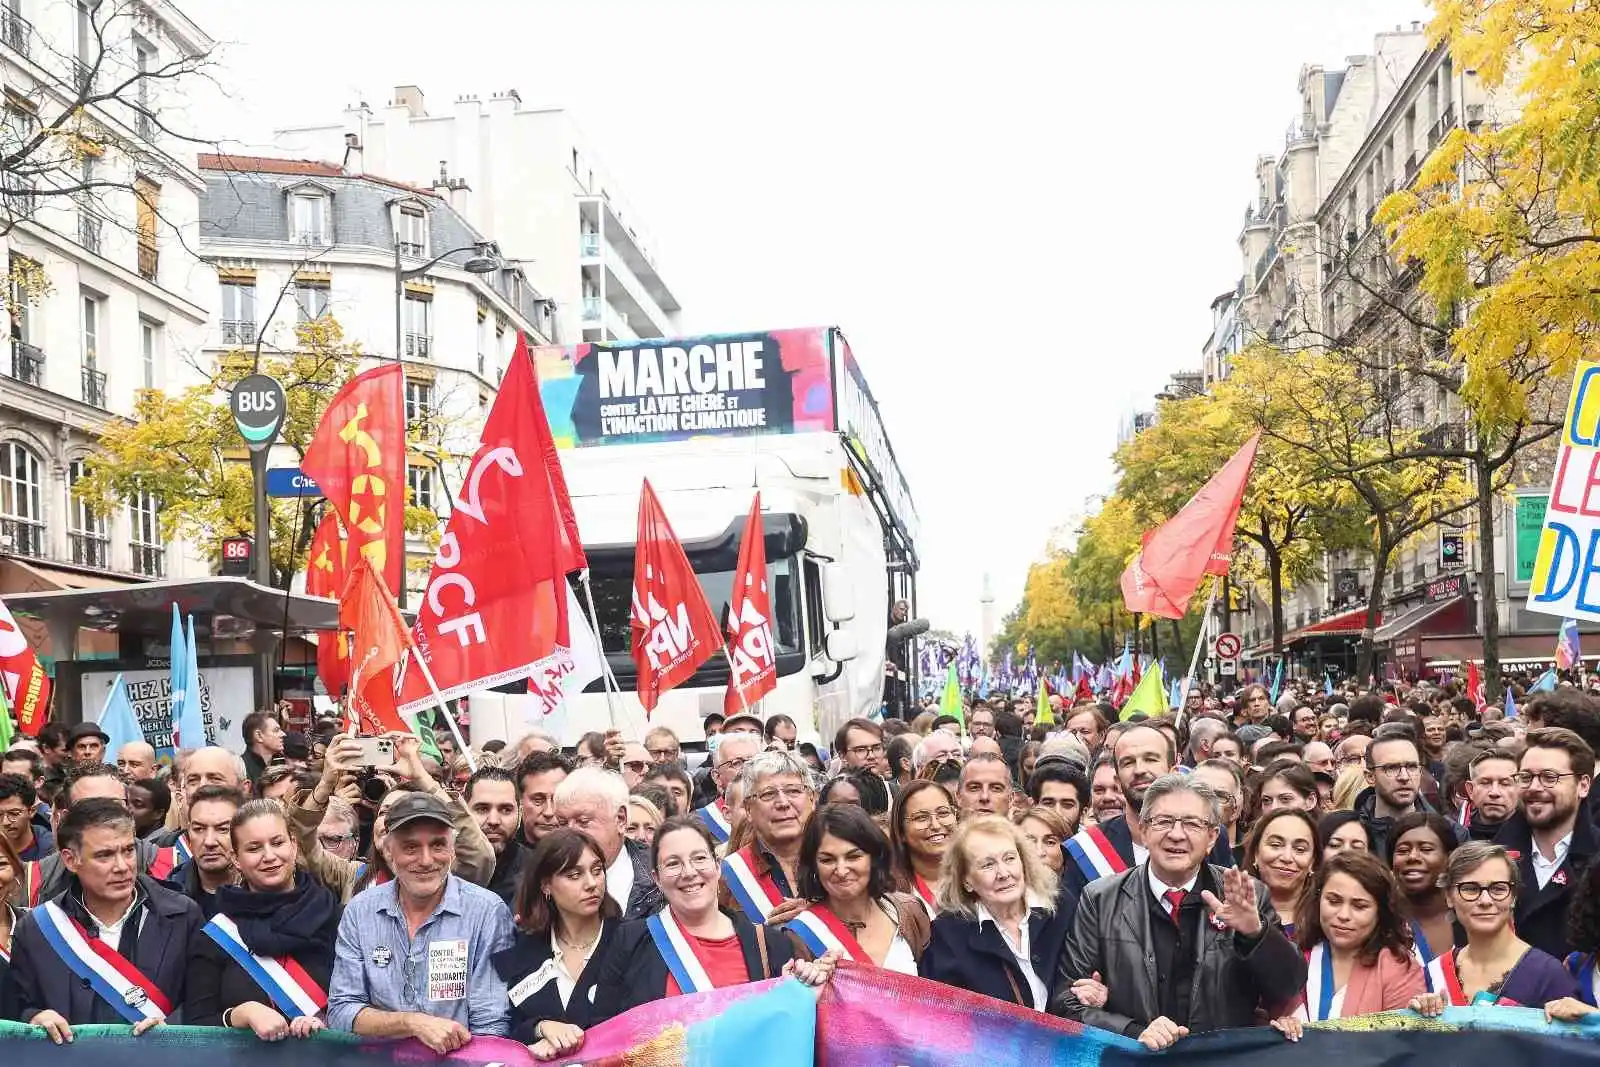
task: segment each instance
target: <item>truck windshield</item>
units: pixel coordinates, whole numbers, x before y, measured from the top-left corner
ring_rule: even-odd
[[[634,560],[632,553],[590,554],[590,574],[602,643],[618,677],[632,676],[630,616]],[[772,630],[779,658],[803,653],[802,625],[797,561],[791,557],[768,561],[768,583],[772,604]],[[721,623],[726,621],[734,569],[705,569],[716,564],[688,553],[708,602]],[[703,666],[702,671],[712,674],[720,670],[725,683],[727,671],[720,654]],[[780,659],[779,674],[786,672]]]

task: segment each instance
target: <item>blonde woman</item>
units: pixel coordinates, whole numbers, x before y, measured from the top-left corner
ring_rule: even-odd
[[[1356,796],[1367,787],[1365,766],[1357,765],[1345,769],[1339,773],[1330,800],[1330,811],[1354,810]]]
[[[1054,962],[1059,956],[1076,908],[1076,899],[1057,900],[1058,878],[1041,861],[1019,827],[999,816],[979,815],[960,823],[946,852],[938,894],[939,914],[932,924],[931,939],[918,964],[921,976],[1004,1001],[1043,1011],[1048,1003]],[[1034,959],[1046,961],[1043,974],[1031,963]]]

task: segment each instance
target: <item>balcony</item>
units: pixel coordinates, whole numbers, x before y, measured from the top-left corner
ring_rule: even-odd
[[[97,77],[97,71],[95,67],[82,59],[74,58],[70,60],[69,73],[71,87],[81,96],[86,96],[94,93]]]
[[[95,369],[91,366],[86,366],[81,369],[81,397],[84,402],[96,408],[107,409],[106,374]]]
[[[13,337],[10,342],[11,356],[9,376],[14,379],[40,388],[44,388],[44,371],[45,357],[43,351],[19,338]]]
[[[407,358],[427,359],[431,358],[431,335],[419,333],[406,333],[405,338],[405,354]]]
[[[584,296],[582,307],[582,321],[586,323],[599,323],[602,318],[603,309],[601,297],[596,296]]]
[[[137,266],[139,276],[145,280],[154,282],[158,276],[159,258],[159,251],[154,247],[141,243],[137,250]]]
[[[158,134],[158,127],[153,117],[144,110],[137,114],[135,126],[137,136],[146,141],[154,141]]]
[[[22,518],[0,518],[0,550],[16,555],[39,559],[45,558],[47,539],[45,523]]]
[[[237,345],[246,345],[256,343],[256,323],[252,320],[220,320],[222,342],[226,344]]]
[[[80,532],[69,532],[69,539],[72,562],[77,565],[109,570],[109,538],[99,534]]]
[[[1256,262],[1253,273],[1255,284],[1259,285],[1266,274],[1277,259],[1279,250],[1275,241],[1266,248]]]
[[[1428,141],[1430,149],[1442,141],[1448,133],[1456,124],[1456,115],[1455,108],[1453,104],[1446,107],[1440,118],[1429,130]]]
[[[79,237],[79,242],[85,250],[98,255],[102,250],[103,220],[86,210],[80,210],[78,231]]]
[[[580,235],[580,255],[584,258],[597,258],[600,254],[600,237],[598,233],[586,232]]]
[[[3,198],[4,211],[12,220],[28,218],[34,213],[37,205],[37,191],[35,182],[15,175],[7,175],[4,179],[4,185],[0,187],[0,198]]]
[[[1317,135],[1317,125],[1309,116],[1302,116],[1290,124],[1286,131],[1285,140],[1285,147],[1292,147],[1298,144],[1315,142]]]
[[[165,553],[163,547],[134,542],[130,544],[130,556],[131,568],[134,573],[151,578],[160,578],[165,576],[164,561]]]
[[[307,247],[327,247],[330,243],[325,232],[319,231],[297,231],[292,235],[291,239],[294,244]]]
[[[426,257],[426,247],[423,243],[415,242],[402,241],[398,242],[399,251],[403,256],[421,259]]]
[[[0,43],[25,57],[29,55],[33,30],[31,24],[18,12],[13,10],[8,6],[0,6]]]

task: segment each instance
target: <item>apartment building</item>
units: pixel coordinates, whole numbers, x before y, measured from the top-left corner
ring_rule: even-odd
[[[420,87],[399,86],[386,106],[375,109],[364,102],[346,110],[341,121],[280,129],[275,136],[275,149],[285,155],[346,160],[350,166],[447,193],[453,206],[479,231],[494,234],[507,258],[524,264],[535,287],[555,303],[555,335],[563,343],[671,336],[680,333],[678,300],[658,265],[648,231],[565,109],[524,106],[516,90],[493,95],[487,102],[476,96],[459,96],[446,111],[430,112]]]
[[[0,82],[5,116],[0,132],[0,259],[9,269],[3,298],[10,326],[0,358],[0,593],[109,585],[210,573],[210,562],[161,536],[158,500],[144,493],[109,514],[95,514],[71,493],[100,434],[116,420],[131,416],[140,389],[185,387],[198,379],[189,366],[202,344],[213,290],[197,256],[201,180],[192,148],[173,132],[182,121],[184,94],[203,91],[195,76],[214,42],[165,0],[4,0],[0,7]],[[52,136],[41,135],[64,114],[75,116]]]
[[[204,343],[210,360],[261,343],[269,352],[294,350],[299,325],[328,315],[338,322],[346,342],[358,345],[376,361],[397,352],[405,367],[405,411],[413,444],[406,472],[413,502],[447,516],[452,490],[458,490],[520,331],[534,345],[551,343],[552,303],[531,285],[521,266],[503,260],[495,242],[473,227],[451,203],[451,190],[420,188],[352,170],[349,163],[203,154],[198,162],[203,179],[199,253],[213,269],[211,301],[220,311]],[[430,554],[419,539],[409,546],[413,554]],[[273,465],[295,465],[287,451]],[[408,571],[414,584],[425,577]]]

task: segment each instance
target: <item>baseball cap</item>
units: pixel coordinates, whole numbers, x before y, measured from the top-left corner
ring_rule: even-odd
[[[393,803],[385,813],[384,822],[386,832],[392,833],[409,823],[425,820],[438,822],[448,827],[454,824],[451,811],[441,800],[429,793],[409,793]]]
[[[723,733],[736,732],[742,729],[750,730],[759,735],[764,733],[764,722],[759,716],[747,713],[738,713],[724,720]]]

